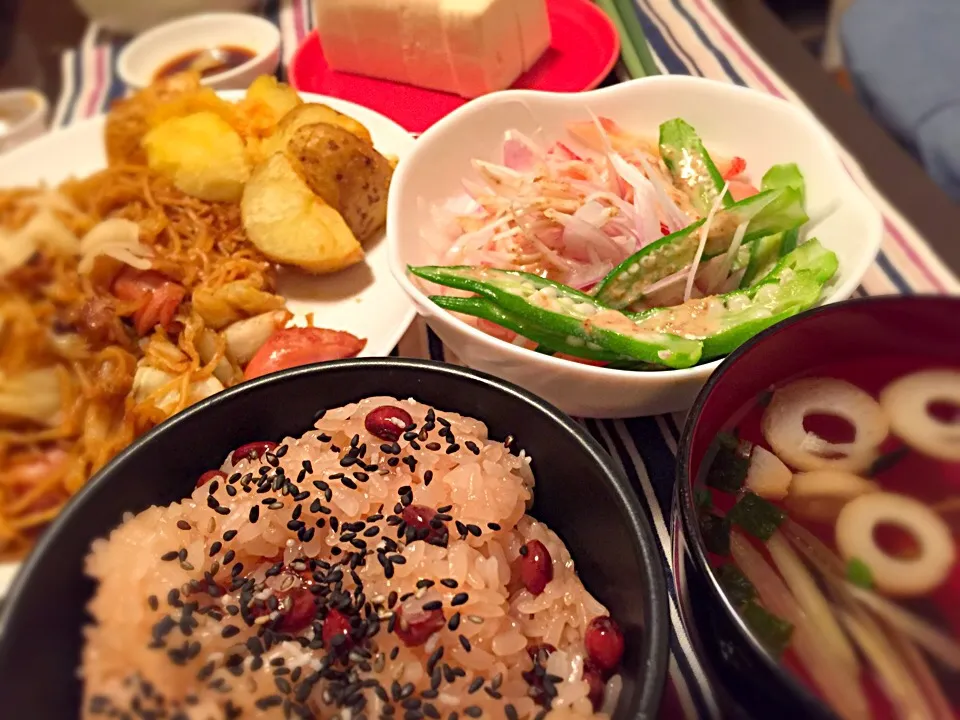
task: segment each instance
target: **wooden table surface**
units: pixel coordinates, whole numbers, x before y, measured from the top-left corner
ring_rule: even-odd
[[[791,32],[761,0],[729,0],[721,5],[732,21],[780,76],[789,83],[821,121],[856,158],[875,185],[902,214],[907,217],[952,270],[960,274],[960,243],[955,242],[954,229],[960,226],[960,207],[946,196],[902,147],[874,121],[849,93],[843,91],[822,69]],[[58,95],[60,82],[60,56],[63,51],[79,44],[86,22],[70,0],[0,0],[0,89],[18,86],[32,86],[42,89],[54,103]]]

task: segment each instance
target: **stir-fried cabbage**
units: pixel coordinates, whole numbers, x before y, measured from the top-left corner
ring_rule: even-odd
[[[62,392],[61,379],[56,368],[51,367],[28,371],[14,376],[6,376],[0,373],[0,424],[11,424],[28,421],[47,426],[55,426],[59,420],[62,403]]]

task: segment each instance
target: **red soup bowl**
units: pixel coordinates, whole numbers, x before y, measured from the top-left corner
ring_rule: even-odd
[[[717,454],[718,436],[765,444],[760,421],[773,390],[803,376],[832,377],[858,386],[875,397],[892,380],[912,371],[935,368],[960,375],[960,297],[917,296],[861,299],[816,308],[766,330],[729,356],[711,376],[689,413],[677,453],[677,493],[673,515],[673,555],[678,581],[683,623],[717,688],[726,717],[831,718],[842,716],[825,697],[823,672],[819,683],[797,652],[795,626],[781,655],[771,648],[770,635],[763,641],[742,613],[746,600],[729,595],[729,578],[718,568],[733,561],[722,553],[724,533],[733,525],[766,562],[794,598],[800,595],[782,576],[784,566],[769,551],[772,545],[749,536],[735,516],[724,513],[747,493],[746,487],[723,493],[707,488],[703,481]],[[960,495],[960,462],[930,463],[891,422],[891,431],[875,453],[884,458],[897,446],[907,458],[897,470],[878,463],[857,471],[884,491],[912,495],[932,510],[933,500],[923,486],[932,475],[941,491]],[[935,591],[900,602],[883,598],[935,627],[960,651],[956,636],[960,627],[960,555],[955,548],[949,577]],[[853,651],[857,692],[869,718],[897,718],[899,714],[852,630],[847,616],[837,610],[837,627]],[[921,642],[912,643],[930,672],[925,677],[941,690],[929,693],[930,686],[919,682],[921,701],[940,710],[939,716],[958,717],[960,694],[955,691],[958,668],[942,661]],[[799,550],[794,554],[809,569],[817,563],[797,548],[796,533],[810,530],[828,549],[836,549],[835,524],[798,519],[787,503],[773,499],[772,506],[787,516],[777,531]],[[833,586],[812,572],[832,610],[861,590],[851,570],[856,561],[837,549],[835,557],[847,565],[834,565]],[[890,616],[875,614],[870,607],[856,605],[889,636],[909,637],[887,623]],[[939,419],[960,431],[960,404],[954,386],[952,417]],[[720,542],[701,521],[705,513],[719,519]],[[956,547],[957,519],[954,515],[953,530],[944,534]],[[828,642],[826,635],[814,633],[815,644]],[[866,589],[881,591],[868,575]],[[763,607],[770,604],[760,591],[757,602]],[[921,406],[932,416],[938,414],[929,403]],[[787,475],[795,485],[797,474]]]

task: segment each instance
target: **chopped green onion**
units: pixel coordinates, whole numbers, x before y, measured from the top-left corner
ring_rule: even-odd
[[[732,604],[737,607],[755,599],[757,595],[755,587],[736,565],[729,563],[718,567],[715,572],[718,581]]]
[[[716,438],[717,451],[707,473],[706,484],[711,487],[724,492],[734,493],[742,489],[748,470],[751,447],[750,443],[739,441],[734,435],[727,433],[719,433]]]
[[[749,491],[741,497],[728,514],[730,522],[739,526],[746,532],[763,541],[768,540],[786,518],[786,514],[770,502]]]
[[[740,613],[745,622],[757,638],[767,649],[770,653],[779,658],[787,648],[794,628],[792,624],[774,615],[754,601],[749,601],[740,608]]]
[[[853,558],[847,563],[846,574],[847,580],[856,586],[865,589],[871,589],[874,583],[872,572],[867,564],[857,558]]]
[[[721,556],[730,556],[730,526],[728,520],[724,517],[711,512],[705,512],[700,515],[700,527],[705,546],[709,552]]]
[[[694,492],[694,502],[698,510],[711,510],[713,505],[712,500],[712,496],[709,490],[705,488],[697,488]]]

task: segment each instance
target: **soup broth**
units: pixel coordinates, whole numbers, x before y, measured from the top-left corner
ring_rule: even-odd
[[[719,584],[757,640],[843,718],[960,718],[960,566],[957,539],[960,534],[960,366],[945,367],[942,362],[905,355],[824,365],[761,394],[732,417],[702,463],[695,489],[701,533]]]

